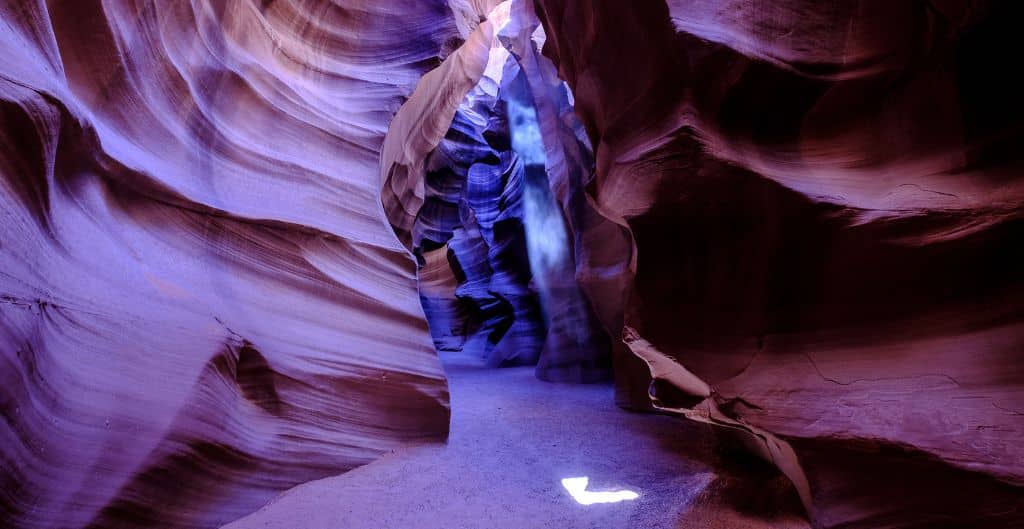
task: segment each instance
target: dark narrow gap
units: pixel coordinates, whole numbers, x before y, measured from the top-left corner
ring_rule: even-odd
[[[535,275],[532,262],[537,260],[536,235],[526,233],[536,225],[527,220],[527,213],[537,209],[526,204],[536,199],[538,187],[547,185],[546,173],[527,170],[527,162],[541,150],[539,133],[527,144],[522,141],[523,114],[517,99],[510,104],[511,85],[485,76],[463,101],[446,136],[427,159],[426,198],[413,227],[413,249],[420,267],[421,299],[438,351],[460,351],[482,357],[489,366],[534,365],[539,359],[548,327],[538,287],[544,275]],[[561,240],[563,245],[550,251],[566,254],[564,228],[550,239]],[[512,134],[521,136],[514,147]],[[528,183],[527,174],[533,175],[533,184]],[[515,124],[510,121],[510,113],[516,116]],[[524,156],[523,149],[533,152]]]
[[[536,365],[539,378],[558,381],[591,382],[610,378],[608,362],[596,371],[587,366],[608,357],[609,344],[576,279],[576,264],[573,252],[573,228],[554,193],[547,168],[545,145],[527,73],[510,53],[492,54],[491,61],[504,60],[504,64],[491,64],[483,78],[462,101],[444,138],[426,159],[425,200],[412,227],[412,249],[418,263],[421,301],[436,347],[441,355],[456,351],[481,358],[491,367]],[[571,105],[571,94],[564,88],[560,105]],[[581,144],[588,162],[592,157],[587,145]],[[565,141],[564,137],[546,141]]]

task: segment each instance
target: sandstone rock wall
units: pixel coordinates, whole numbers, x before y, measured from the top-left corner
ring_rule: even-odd
[[[247,514],[293,484],[345,471],[405,442],[445,439],[448,416],[447,389],[417,298],[414,261],[397,241],[379,203],[378,156],[391,117],[458,30],[452,9],[442,2],[374,1],[100,1],[48,2],[28,0],[0,3],[0,411],[0,526],[26,528],[122,527],[211,527]]]
[[[599,312],[619,310],[642,350],[664,354],[711,388],[709,395],[689,394],[704,404],[661,404],[726,426],[741,423],[761,450],[794,476],[814,521],[822,527],[967,527],[1021,523],[1024,380],[1024,300],[1021,147],[1024,109],[1018,96],[1020,81],[1000,64],[1017,56],[1013,24],[1021,9],[1014,2],[845,2],[757,1],[583,2],[540,0],[536,3],[548,37],[544,51],[574,91],[576,110],[594,145],[598,166],[588,193],[603,215],[629,226],[637,253],[627,302],[593,299]],[[616,366],[622,403],[642,407],[648,401],[647,367],[622,361]]]

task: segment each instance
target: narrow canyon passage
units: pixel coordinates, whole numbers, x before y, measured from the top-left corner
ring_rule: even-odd
[[[1024,93],[1016,68],[1024,3],[1019,0],[876,1],[872,0],[6,0],[0,2],[0,529],[437,528],[1015,529],[1024,527]]]
[[[703,425],[681,423],[672,417],[627,412],[613,406],[611,384],[561,384],[538,381],[530,367],[488,369],[476,355],[442,354],[450,385],[452,408],[451,433],[447,444],[408,446],[394,451],[369,464],[342,475],[307,483],[289,490],[257,512],[228,525],[224,529],[376,529],[381,528],[460,529],[519,527],[532,529],[619,528],[682,529],[781,529],[810,527],[798,513],[800,506],[787,481],[777,473],[723,468],[712,447],[711,430]],[[638,498],[615,503],[582,505],[565,488],[562,479],[589,477],[588,491],[636,491]]]

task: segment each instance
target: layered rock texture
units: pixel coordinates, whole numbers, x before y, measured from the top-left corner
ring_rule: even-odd
[[[493,365],[534,364],[546,380],[588,382],[615,376],[619,405],[642,410],[658,409],[717,426],[722,444],[762,455],[791,480],[814,526],[853,528],[1016,527],[1024,522],[1024,163],[1024,86],[1015,71],[1022,6],[1013,0],[917,2],[774,0],[354,0],[10,1],[0,4],[0,449],[0,525],[16,527],[213,527],[252,511],[286,487],[354,467],[401,443],[445,437],[448,394],[434,348],[477,352]]]
[[[27,0],[0,3],[0,411],[0,526],[15,528],[136,527],[213,527],[246,514],[294,484],[345,471],[407,441],[444,439],[448,429],[448,393],[417,296],[414,262],[399,243],[381,211],[376,167],[389,120],[458,30],[452,10],[440,2],[217,1],[171,2],[98,1],[50,2]]]
[[[658,380],[651,388],[659,407],[722,426],[778,465],[795,483],[815,524],[822,527],[1004,527],[1024,524],[1024,298],[1021,151],[1024,116],[1018,77],[999,65],[1018,55],[1014,24],[1022,9],[1014,2],[735,1],[608,2],[537,0],[547,37],[544,49],[575,93],[575,108],[595,147],[597,173],[587,192],[602,214],[630,228],[635,250],[632,286],[626,303],[597,311],[621,309],[631,350],[648,361]],[[647,403],[647,366],[628,363],[628,355],[617,366],[621,402],[640,407]]]
[[[467,104],[460,108],[445,139],[431,154],[425,179],[426,197],[414,224],[414,250],[425,265],[430,264],[427,274],[439,273],[454,278],[458,286],[448,295],[430,296],[428,284],[423,297],[425,312],[429,315],[439,348],[448,348],[444,341],[448,335],[461,336],[466,342],[454,346],[480,353],[494,366],[537,363],[544,332],[538,299],[528,286],[531,278],[523,219],[523,166],[510,144],[505,105],[496,95],[480,89],[470,92]],[[430,307],[431,303],[452,305],[456,313]]]
[[[396,234],[419,259],[421,299],[438,349],[463,350],[480,355],[492,366],[537,364],[538,378],[563,382],[596,382],[612,378],[609,337],[583,292],[576,256],[585,248],[575,237],[585,232],[576,222],[588,213],[604,224],[608,222],[587,207],[582,190],[594,173],[589,144],[572,112],[569,90],[546,58],[538,55],[543,32],[529,2],[504,2],[490,6],[487,19],[464,33],[465,43],[422,81],[391,124],[381,157],[382,203]]]

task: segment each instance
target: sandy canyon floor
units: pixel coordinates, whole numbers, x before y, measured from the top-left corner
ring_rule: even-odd
[[[573,385],[545,383],[534,378],[532,368],[487,369],[474,358],[451,354],[444,359],[450,383],[453,416],[448,444],[402,448],[347,474],[307,483],[286,492],[256,513],[227,525],[225,529],[322,529],[355,528],[378,529],[561,528],[731,528],[807,528],[783,480],[758,466],[726,468],[712,450],[709,430],[671,417],[627,412],[614,406],[611,385]],[[561,480],[588,477],[586,492],[571,494]],[[580,504],[601,497],[587,492],[609,492],[628,499],[612,503]]]

